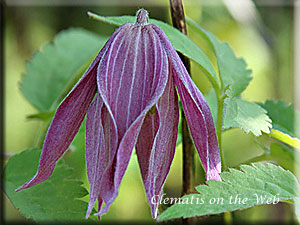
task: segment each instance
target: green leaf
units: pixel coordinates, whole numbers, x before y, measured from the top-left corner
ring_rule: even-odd
[[[281,166],[285,169],[295,172],[295,167],[296,163],[299,167],[299,164],[297,160],[296,161],[296,156],[300,157],[299,153],[298,153],[289,147],[280,143],[272,143],[267,151],[265,150],[263,154],[248,161],[247,163],[250,163],[262,161],[271,161],[275,162]]]
[[[216,130],[217,128],[217,119],[218,109],[218,105],[216,93],[214,90],[210,90],[205,96],[205,98],[208,104],[211,111],[211,112],[213,119]],[[223,116],[224,118],[224,115]]]
[[[202,50],[202,49],[197,46],[193,41],[173,27],[168,24],[164,23],[164,22],[153,19],[149,19],[148,23],[158,25],[165,33],[175,49],[194,61],[199,64],[213,84],[216,85],[218,81],[216,73],[209,59]],[[135,23],[135,17],[133,16],[106,17],[94,14],[95,13],[88,12],[89,16],[97,20],[117,26],[127,23]]]
[[[260,104],[267,112],[268,116],[271,118],[272,122],[273,129],[280,131],[289,135],[293,137],[296,137],[296,131],[295,127],[296,117],[297,111],[296,113],[292,105],[288,105],[283,101],[275,101],[267,100],[264,104]]]
[[[107,38],[105,38],[83,29],[74,28],[60,32],[54,39],[53,43],[46,44],[41,50],[35,53],[31,59],[26,65],[26,73],[22,75],[22,80],[20,83],[20,87],[23,94],[28,101],[40,111],[45,112],[54,110],[59,102],[64,96],[65,92],[73,86],[75,76],[84,69],[86,65],[91,59],[100,50]]]
[[[224,129],[226,129],[234,127],[242,129],[247,133],[251,132],[255,135],[258,136],[262,134],[262,132],[269,133],[272,126],[270,118],[266,114],[266,110],[257,104],[252,102],[245,101],[238,97],[229,98],[225,99],[225,112],[224,125]]]
[[[292,137],[287,134],[280,131],[279,130],[271,129],[271,131],[268,135],[271,137],[283,142],[293,147],[298,148],[298,152],[300,149],[300,140],[296,137]]]
[[[184,196],[181,204],[177,203],[170,207],[159,216],[157,220],[163,220],[183,217],[184,218],[195,216],[201,216],[209,214],[218,214],[228,211],[232,211],[240,209],[245,209],[256,205],[269,204],[275,204],[279,201],[294,199],[299,196],[299,184],[295,176],[290,172],[272,164],[253,163],[252,166],[246,165],[240,166],[241,170],[231,169],[227,172],[220,173],[223,181],[207,181],[207,185],[200,185],[196,187],[197,191],[201,194],[192,194]],[[239,201],[235,201],[236,198],[241,200]],[[201,199],[203,199],[203,204],[201,204]]]
[[[270,133],[271,122],[270,118],[266,115],[266,111],[261,107],[257,104],[243,100],[239,97],[230,97],[226,98],[224,102],[223,123],[223,130],[231,128],[239,128],[243,130],[247,133],[251,132],[257,136],[262,134],[262,131],[266,133]],[[217,98],[215,92],[212,90],[207,93],[205,97],[212,113],[213,118],[216,126],[217,112]]]
[[[268,136],[270,136],[287,144],[300,149],[300,140],[296,133],[296,117],[299,117],[300,115],[298,111],[295,111],[292,105],[289,105],[282,101],[273,101],[267,100],[264,104],[260,104],[267,112],[268,116],[272,119],[272,129]]]
[[[237,96],[245,90],[252,78],[250,77],[251,71],[247,69],[247,65],[244,59],[240,58],[237,58],[234,52],[230,46],[226,42],[221,42],[210,32],[204,29],[191,19],[187,17],[186,20],[188,24],[193,29],[199,33],[203,38],[209,42],[213,49],[215,53],[217,60],[220,78],[221,78],[223,89],[224,92],[227,87],[231,88],[227,95],[233,96]]]
[[[203,37],[208,42],[215,53],[217,60],[220,78],[222,83],[223,93],[229,97],[224,100],[224,114],[223,129],[234,127],[242,129],[247,133],[251,132],[257,136],[262,134],[262,131],[268,133],[270,132],[271,122],[270,118],[266,115],[266,111],[261,107],[255,103],[248,102],[241,99],[239,95],[245,90],[252,78],[250,77],[251,71],[247,69],[247,64],[243,59],[237,58],[230,46],[226,43],[221,42],[211,33],[201,27],[191,19],[187,17],[187,23]],[[206,95],[206,99],[210,107],[215,122],[216,124],[217,112],[217,95],[212,91]]]
[[[82,182],[74,179],[74,171],[61,161],[57,165],[52,176],[42,183],[25,190],[18,192],[14,190],[30,179],[35,173],[38,167],[38,164],[41,150],[35,149],[30,149],[13,156],[8,161],[4,171],[4,190],[10,200],[17,209],[20,209],[21,213],[27,218],[31,218],[38,222],[55,222],[53,221],[65,222],[82,220],[81,222],[85,221],[85,215],[87,207],[87,203],[78,199],[87,195],[88,193],[86,189],[81,186]]]
[[[42,112],[34,114],[27,116],[27,119],[34,119],[41,120],[45,122],[49,122],[53,117],[55,113],[55,111],[50,111],[52,112]]]

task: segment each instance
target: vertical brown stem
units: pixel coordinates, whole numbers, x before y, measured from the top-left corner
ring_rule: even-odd
[[[182,194],[187,194],[193,192],[193,187],[194,187],[193,183],[194,165],[194,149],[192,140],[190,136],[186,119],[182,110],[182,129],[183,151],[183,185]],[[187,35],[187,32],[183,7],[181,0],[170,0],[171,13],[172,17],[173,26],[179,30],[184,34]],[[188,58],[184,56],[180,53],[178,53],[186,68],[190,75],[190,62]]]
[[[188,126],[183,110],[181,111],[182,119],[182,132],[183,154],[183,180],[182,195],[192,193],[194,187],[193,183],[194,177],[194,149],[193,144],[188,128]],[[183,7],[181,0],[170,0],[171,13],[173,26],[183,33],[183,34],[187,35],[187,32]],[[178,53],[188,72],[190,75],[190,63],[189,59],[180,53]],[[189,218],[187,219],[183,219],[183,224],[188,225],[193,224],[193,218]]]

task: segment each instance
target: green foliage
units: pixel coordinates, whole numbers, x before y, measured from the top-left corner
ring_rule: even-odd
[[[55,111],[50,111],[52,112],[42,112],[34,114],[27,116],[27,119],[32,119],[41,120],[47,123],[50,122],[50,121],[53,117],[55,113]]]
[[[201,48],[198,47],[193,41],[173,27],[168,24],[164,23],[164,22],[153,19],[149,19],[148,24],[155,24],[159,26],[165,33],[175,49],[194,61],[200,65],[204,70],[211,81],[211,82],[216,83],[217,79],[216,73],[208,57],[204,53]],[[106,17],[89,12],[88,14],[92,17],[100,21],[114,25],[119,26],[128,22],[133,23],[135,22],[135,17],[133,16]]]
[[[289,147],[280,143],[273,143],[270,145],[270,149],[264,149],[264,153],[261,155],[250,160],[249,162],[269,161],[273,161],[275,162],[284,168],[293,172],[295,172],[295,165],[299,166],[299,162],[296,159],[296,157],[300,157],[299,153],[298,153]]]
[[[249,102],[241,99],[240,94],[245,90],[252,78],[250,77],[251,71],[247,69],[247,64],[243,59],[237,58],[230,46],[227,43],[221,42],[211,33],[201,27],[191,19],[187,17],[187,23],[204,39],[209,43],[216,56],[223,95],[225,96],[223,118],[223,129],[226,129],[234,127],[242,129],[247,133],[251,132],[258,137],[262,132],[269,133],[272,126],[270,118],[266,115],[266,111],[261,107],[255,103]],[[206,97],[212,112],[215,124],[217,120],[217,99],[223,96],[216,96],[215,92],[211,91]]]
[[[205,98],[210,108],[214,122],[216,128],[217,125],[218,107],[217,98],[216,94],[214,90],[210,90],[205,96]],[[223,117],[225,116],[224,114]]]
[[[257,104],[251,102],[245,101],[238,97],[232,97],[234,98],[229,98],[225,100],[225,105],[224,130],[232,127],[236,127],[242,129],[247,133],[251,131],[254,135],[258,136],[262,134],[262,131],[268,133],[271,126],[272,128],[271,121],[267,115],[265,110]]]
[[[252,207],[256,205],[269,204],[275,204],[279,201],[294,199],[294,198],[299,197],[299,184],[295,176],[290,172],[272,164],[253,163],[252,166],[246,165],[240,165],[241,171],[234,169],[229,169],[229,172],[223,172],[221,175],[223,181],[207,181],[207,185],[200,185],[196,187],[197,191],[201,194],[192,194],[184,196],[181,204],[178,203],[170,207],[159,216],[158,220],[163,220],[183,217],[184,218],[195,216],[200,216],[210,214],[217,214],[228,211],[232,211]],[[219,198],[218,204],[211,199]],[[242,201],[235,201],[236,196]],[[201,202],[200,199],[204,199],[203,204],[198,204]],[[182,204],[184,202],[190,204]],[[199,200],[197,205],[197,199]]]
[[[269,134],[269,136],[278,140],[282,141],[282,142],[294,147],[300,149],[300,143],[299,134],[297,137],[296,130],[296,117],[299,117],[300,115],[298,111],[295,111],[292,105],[287,105],[285,102],[281,101],[267,101],[263,104],[260,104],[263,108],[267,110],[269,116],[272,120],[272,124],[273,128]]]
[[[284,143],[289,145],[298,149],[298,152],[300,149],[300,141],[297,137],[293,137],[289,136],[289,135],[277,130],[271,129],[271,133],[270,131],[269,136],[283,142]]]
[[[187,17],[187,22],[191,27],[193,29],[199,34],[206,40],[207,40],[212,47],[217,59],[217,62],[219,71],[219,75],[222,83],[223,90],[225,93],[225,89],[229,87],[229,92],[228,90],[227,95],[232,96],[237,96],[245,90],[252,78],[250,77],[251,71],[247,69],[247,65],[245,61],[241,58],[237,58],[234,52],[230,46],[226,42],[221,42],[210,32],[202,28],[196,23],[191,19]]]
[[[251,132],[255,135],[258,136],[262,134],[262,132],[269,133],[269,128],[272,127],[270,118],[266,114],[266,110],[257,104],[255,103],[246,101],[241,99],[239,95],[236,97],[229,97],[225,99],[224,105],[223,118],[224,118],[223,123],[223,130],[231,128],[239,128],[243,130],[247,133]],[[216,95],[214,91],[211,91],[205,96],[211,110],[214,120],[215,124],[217,120],[217,99]]]
[[[296,157],[300,157],[298,153],[289,147],[280,143],[272,143],[270,146],[270,150],[269,154],[266,155],[266,160],[274,160],[281,166],[293,172],[296,165],[299,166],[299,162],[296,159]]]
[[[296,117],[296,113],[292,105],[289,105],[282,101],[276,101],[278,102],[268,100],[263,104],[260,105],[266,110],[267,110],[268,115],[272,120],[273,129],[275,129],[287,134],[293,137],[296,137],[295,123]]]
[[[22,77],[20,84],[21,91],[28,101],[40,111],[45,112],[54,110],[59,102],[64,96],[64,92],[73,87],[75,75],[81,72],[81,76],[85,66],[103,45],[105,40],[107,39],[82,29],[75,28],[60,32],[55,38],[54,42],[44,46],[41,51],[37,52],[26,65],[26,72]]]
[[[87,203],[78,199],[87,195],[88,193],[86,189],[81,186],[82,182],[74,179],[74,171],[61,161],[57,165],[52,176],[48,179],[40,184],[25,190],[18,192],[14,190],[30,179],[35,173],[38,167],[39,158],[41,150],[35,149],[30,149],[13,156],[8,161],[4,171],[4,190],[8,197],[16,208],[20,210],[23,215],[27,218],[31,218],[38,222],[55,222],[53,221],[65,222],[82,220],[84,222],[86,207],[87,209]]]

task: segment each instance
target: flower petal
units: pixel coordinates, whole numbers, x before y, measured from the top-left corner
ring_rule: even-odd
[[[111,110],[117,123],[119,138],[122,138],[124,134],[145,108],[148,102],[153,98],[159,97],[154,95],[157,88],[162,88],[161,83],[165,85],[167,81],[167,75],[168,68],[166,67],[167,63],[165,59],[166,55],[156,34],[148,31],[147,27],[133,26],[127,27],[127,31],[122,38],[110,46],[106,54],[103,58],[99,66],[98,87],[102,97]]]
[[[162,96],[156,105],[156,109],[154,113],[148,112],[143,123],[136,146],[136,150],[139,163],[148,201],[152,211],[152,216],[156,219],[158,206],[157,204],[152,204],[151,199],[156,196],[160,196],[162,192],[162,188],[170,169],[170,168],[174,155],[178,130],[179,113],[177,93],[176,92],[174,83],[171,73],[166,88]]]
[[[87,114],[86,133],[86,155],[87,173],[90,186],[90,193],[88,209],[86,215],[86,219],[89,216],[96,200],[98,197],[98,202],[101,207],[101,197],[99,198],[102,179],[104,173],[107,168],[109,168],[111,162],[114,156],[114,152],[110,150],[117,148],[117,140],[118,140],[116,127],[114,121],[110,116],[102,101],[101,97],[98,94],[90,107]]]
[[[190,77],[177,53],[161,29],[155,25],[151,25],[158,34],[166,52],[174,75],[176,85],[180,96],[184,111],[195,145],[197,149],[204,168],[205,168],[207,175],[207,180],[220,180],[221,164],[219,149],[212,116],[208,105],[205,99]]]
[[[77,132],[82,122],[90,104],[95,95],[97,88],[96,82],[97,66],[101,58],[114,38],[121,30],[121,26],[106,43],[83,76],[63,101],[58,108],[47,133],[40,159],[38,171],[35,176],[22,186],[15,191],[19,191],[40,183],[50,177],[58,160],[63,154],[71,143]]]
[[[98,205],[100,211],[102,203],[102,198],[100,194],[101,186],[102,179],[106,170],[110,168],[117,150],[118,140],[117,128],[116,125],[115,120],[110,110],[109,110],[104,106],[103,101],[98,94],[95,99],[91,105],[89,110],[87,114],[86,135],[86,157],[87,171],[90,188],[89,204],[87,209],[86,218],[89,216],[96,200],[98,197]],[[129,24],[125,24],[119,31],[118,35],[114,35],[114,39],[112,40],[110,45],[110,49],[117,45],[123,39],[125,31]],[[105,53],[110,54],[111,49]]]
[[[98,89],[101,97],[107,109],[113,116],[116,122],[118,133],[118,142],[119,144],[116,155],[110,169],[105,174],[101,188],[101,198],[105,201],[106,205],[97,215],[101,215],[107,212],[109,207],[117,196],[120,183],[123,177],[131,155],[132,150],[135,144],[141,127],[146,114],[159,99],[164,91],[168,77],[168,64],[167,57],[157,35],[153,31],[148,29],[148,26],[133,26],[126,28],[127,32],[122,39],[118,41],[115,45],[111,45],[100,63],[98,70]]]

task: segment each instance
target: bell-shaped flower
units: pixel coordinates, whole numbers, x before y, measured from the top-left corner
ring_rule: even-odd
[[[89,206],[87,212],[88,217],[97,199],[98,201],[98,216],[105,214],[117,196],[120,184],[130,159],[134,146],[135,148],[148,201],[154,218],[156,214],[158,205],[151,203],[151,197],[162,195],[162,188],[170,169],[174,154],[178,130],[179,113],[178,100],[176,89],[177,88],[193,140],[206,173],[207,180],[221,180],[219,175],[221,168],[220,157],[213,119],[208,105],[203,96],[191,79],[180,58],[162,30],[154,24],[147,24],[148,16],[147,11],[142,9],[137,12],[135,24],[127,23],[118,28],[110,38],[82,77],[58,108],[47,133],[41,154],[38,171],[34,177],[18,189],[18,191],[38,184],[50,177],[58,160],[69,147],[87,113],[86,130],[86,155],[87,173],[90,186]],[[101,207],[104,200],[105,206]]]

